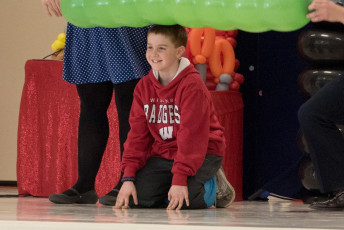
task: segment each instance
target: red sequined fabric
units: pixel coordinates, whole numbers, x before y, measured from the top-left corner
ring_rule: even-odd
[[[80,105],[75,85],[62,81],[62,61],[28,60],[25,66],[25,83],[23,89],[19,115],[17,153],[17,180],[19,194],[23,196],[28,195],[46,197],[53,193],[60,193],[72,186],[77,181],[77,136]],[[227,149],[223,161],[223,166],[228,179],[236,190],[237,196],[236,200],[242,200],[242,139],[243,105],[241,94],[237,92],[222,91],[220,92],[211,92],[214,103],[220,122],[225,128],[225,134],[227,141]],[[103,196],[112,189],[119,180],[120,172],[120,150],[118,136],[118,123],[114,97],[108,110],[110,129],[110,134],[108,143],[99,172],[96,179],[96,190],[99,196]]]
[[[78,123],[80,104],[75,85],[66,82],[62,80],[62,61],[28,60],[25,66],[25,82],[22,94],[19,118],[18,137],[17,179],[19,195],[47,196],[53,193],[59,193],[71,187],[77,181],[77,145]],[[120,154],[118,136],[118,126],[117,115],[113,99],[108,110],[109,122],[111,127],[108,144],[103,159],[101,166],[96,179],[96,191],[101,196],[105,194],[112,189],[119,179],[120,171]]]
[[[223,157],[222,165],[228,180],[234,188],[236,192],[236,201],[241,201],[243,198],[242,190],[243,184],[243,117],[243,107],[242,94],[236,91],[211,91],[211,94],[217,116],[221,125],[223,125],[225,129],[224,133],[226,141],[226,151]]]

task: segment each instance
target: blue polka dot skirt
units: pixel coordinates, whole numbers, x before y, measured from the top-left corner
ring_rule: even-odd
[[[137,28],[124,27],[116,28],[106,28],[102,27],[88,28],[80,28],[68,23],[64,58],[63,73],[63,79],[68,82],[76,84],[97,83],[111,81],[115,84],[125,82],[142,77],[148,73],[150,67],[145,57],[147,32],[149,27]]]

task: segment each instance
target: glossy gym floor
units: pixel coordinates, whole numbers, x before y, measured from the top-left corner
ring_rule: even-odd
[[[236,202],[226,209],[219,209],[168,211],[163,209],[139,209],[115,210],[111,207],[99,205],[79,205],[75,204],[69,205],[60,205],[52,204],[47,198],[27,197],[17,197],[17,191],[15,187],[0,187],[0,230],[11,229],[11,230],[24,229],[34,230],[49,229],[58,229],[89,230],[115,229],[126,230],[133,229],[138,230],[189,229],[201,230],[206,229],[238,229],[242,230],[249,229],[282,229],[286,230],[291,229],[344,229],[344,210],[340,211],[322,211],[310,209],[307,205],[299,201],[288,201],[272,197],[267,201],[248,201]]]

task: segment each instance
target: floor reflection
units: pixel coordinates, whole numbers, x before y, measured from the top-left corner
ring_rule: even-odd
[[[258,228],[287,228],[342,229],[344,225],[344,211],[323,211],[313,210],[301,202],[280,200],[275,198],[270,199],[268,202],[254,202],[250,201],[236,202],[227,209],[186,210],[144,209],[114,209],[111,207],[98,204],[92,205],[82,205],[78,204],[64,205],[59,205],[53,204],[46,198],[24,197],[0,197],[0,229],[4,229],[5,224],[14,223],[19,226],[18,229],[22,229],[21,223],[26,226],[30,223],[41,223],[42,226],[48,222],[61,224],[65,223],[94,223],[101,224],[96,230],[105,229],[103,224],[121,224],[121,226],[137,226],[133,228],[142,230],[142,226],[150,230],[149,226],[173,226],[177,225],[184,228],[209,227],[207,228],[225,227],[234,229],[238,227],[247,229]]]

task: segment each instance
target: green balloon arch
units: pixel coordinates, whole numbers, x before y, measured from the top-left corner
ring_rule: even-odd
[[[210,27],[221,30],[233,30],[238,29],[249,32],[263,32],[271,30],[284,32],[296,30],[306,25],[310,21],[306,17],[308,10],[307,8],[312,0],[61,0],[61,7],[63,15],[70,23],[83,28],[88,28],[100,26],[112,28],[125,26],[136,27],[141,27],[153,24],[170,25],[175,24],[179,24],[186,27],[195,28]]]

